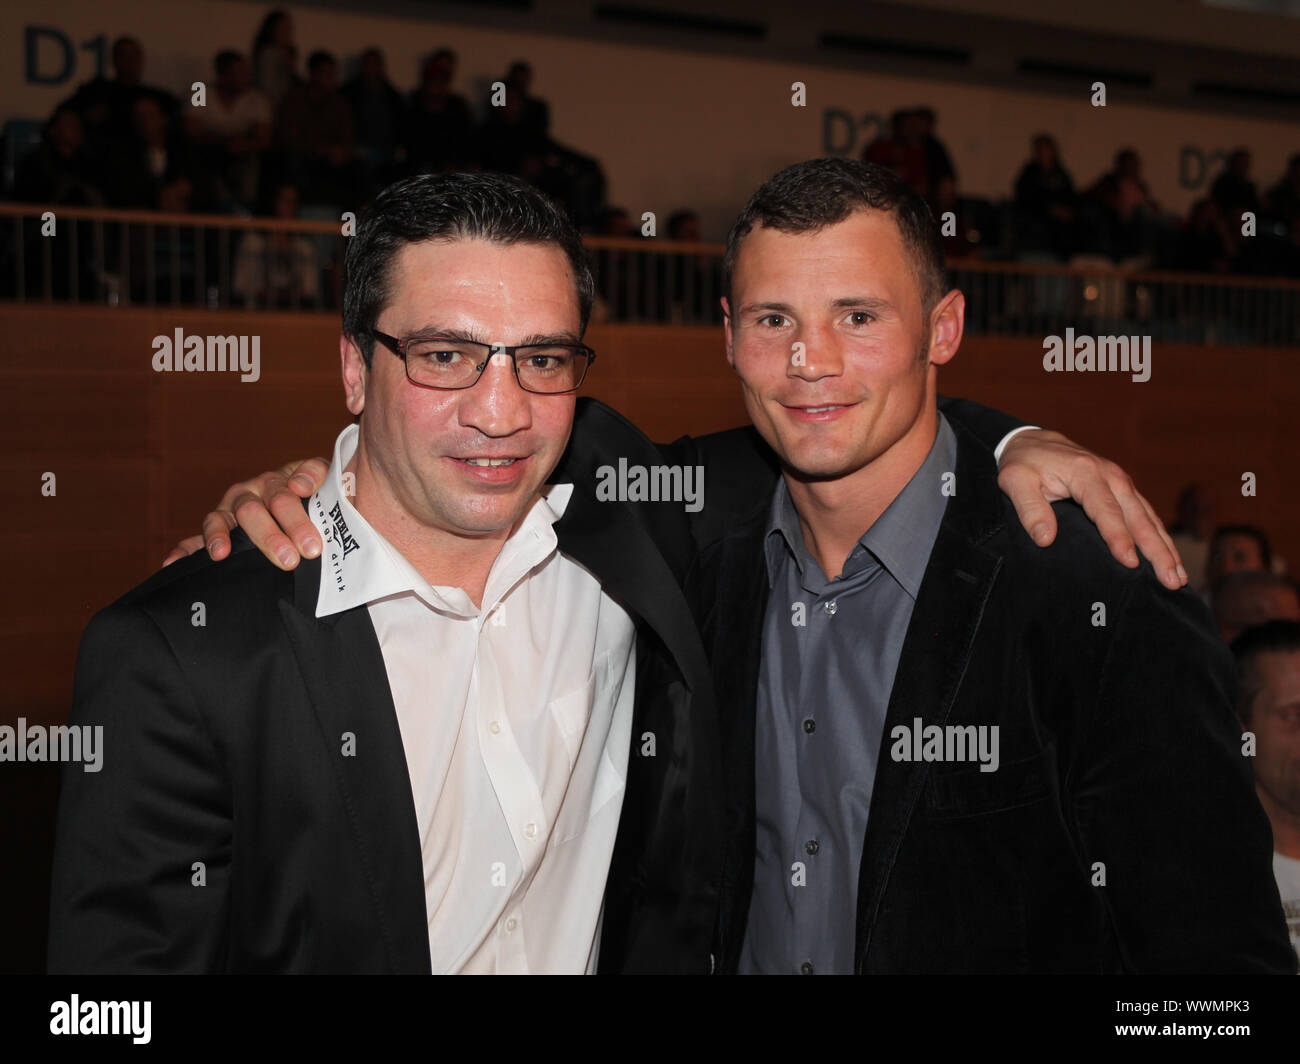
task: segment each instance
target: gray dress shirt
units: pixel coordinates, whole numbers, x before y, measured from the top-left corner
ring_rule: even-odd
[[[796,511],[783,478],[778,482],[764,544],[771,591],[764,618],[756,722],[756,853],[753,892],[740,963],[741,973],[852,973],[854,960],[858,879],[874,779],[890,693],[911,614],[945,510],[944,474],[955,471],[957,439],[941,413],[936,438],[921,468],[853,548],[841,575],[830,581],[806,549]]]

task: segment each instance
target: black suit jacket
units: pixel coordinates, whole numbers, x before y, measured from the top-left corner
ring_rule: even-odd
[[[1230,655],[1216,637],[1205,607],[1190,591],[1165,591],[1146,562],[1132,571],[1115,562],[1087,517],[1074,504],[1055,504],[1060,534],[1049,549],[1035,547],[997,486],[993,455],[958,423],[956,494],[949,499],[908,629],[889,703],[861,861],[856,928],[856,970],[862,972],[1294,971],[1294,965],[1271,868],[1271,831],[1256,798],[1233,709],[1234,679]],[[725,760],[727,854],[720,907],[718,952],[722,971],[737,968],[753,883],[755,838],[755,710],[762,624],[769,590],[761,543],[778,470],[756,432],[741,430],[683,444],[707,468],[726,468],[698,530],[701,554],[687,585],[714,668]],[[980,773],[978,764],[910,762],[891,759],[891,731],[918,718],[925,724],[999,726],[1001,764],[996,772]]]
[[[411,786],[382,655],[366,608],[315,618],[321,561],[304,561],[290,574],[277,570],[242,539],[232,558],[214,565],[202,553],[163,570],[92,619],[81,644],[70,724],[104,726],[103,768],[96,774],[70,764],[63,775],[53,873],[48,965],[52,972],[428,972],[429,964],[423,872]],[[607,406],[580,400],[572,441],[552,479],[576,484],[568,508],[556,527],[560,549],[592,572],[637,625],[636,697],[627,790],[605,902],[600,965],[606,971],[710,971],[721,849],[718,826],[716,714],[706,659],[680,586],[694,550],[683,507],[596,502],[597,468],[620,457],[654,463],[659,451]],[[656,734],[656,757],[641,757],[645,732]],[[355,738],[355,756],[342,756],[348,734]]]

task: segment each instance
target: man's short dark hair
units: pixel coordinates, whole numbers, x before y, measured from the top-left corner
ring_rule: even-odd
[[[1253,666],[1256,657],[1264,653],[1300,653],[1300,622],[1288,620],[1274,620],[1245,629],[1230,645],[1237,667],[1237,714],[1243,724],[1249,724],[1254,700],[1261,688]]]
[[[883,166],[844,158],[818,158],[787,167],[765,182],[749,201],[729,232],[723,266],[724,290],[732,303],[731,287],[741,242],[758,225],[785,233],[814,233],[846,220],[855,211],[869,209],[887,212],[895,219],[920,289],[923,315],[927,315],[949,289],[945,267],[945,258],[940,231],[925,201],[903,179]]]
[[[1271,547],[1267,536],[1263,530],[1255,526],[1245,525],[1224,525],[1216,529],[1210,542],[1209,550],[1212,557],[1221,539],[1234,535],[1243,536],[1254,539],[1258,546],[1264,570],[1270,570],[1272,565]]]
[[[435,240],[479,239],[506,246],[518,244],[555,245],[565,252],[573,273],[581,321],[579,335],[585,332],[592,308],[594,283],[586,252],[577,231],[562,210],[540,192],[514,177],[492,173],[460,172],[444,174],[424,174],[398,181],[384,189],[358,219],[356,236],[349,240],[345,256],[345,282],[343,302],[343,331],[358,345],[368,368],[373,355],[372,330],[390,297],[391,269],[396,256],[405,245]]]
[[[315,73],[318,68],[324,65],[329,64],[337,65],[337,61],[334,55],[328,51],[324,50],[313,51],[308,60],[307,68],[309,73]]]

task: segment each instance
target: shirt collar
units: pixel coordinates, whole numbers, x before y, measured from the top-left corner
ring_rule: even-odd
[[[338,435],[327,479],[308,502],[308,513],[322,535],[323,549],[316,617],[324,617],[396,595],[413,593],[437,611],[463,617],[484,616],[517,582],[556,552],[557,542],[553,526],[566,510],[574,488],[572,483],[543,486],[543,496],[531,507],[514,533],[506,540],[489,573],[480,611],[461,587],[431,586],[411,563],[367,522],[351,503],[343,482],[343,471],[358,449],[359,425],[351,424]]]
[[[945,473],[955,473],[957,446],[955,435],[943,413],[939,413],[936,437],[924,462],[900,493],[858,541],[892,575],[914,600],[917,596],[946,507],[943,478]],[[783,556],[792,558],[802,574],[808,554],[798,516],[784,478],[777,481],[765,537],[765,552],[769,581],[774,583]]]

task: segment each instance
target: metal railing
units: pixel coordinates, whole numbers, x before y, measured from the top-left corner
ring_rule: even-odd
[[[342,222],[239,217],[0,204],[0,300],[337,312],[341,306],[344,236]],[[1149,335],[1154,341],[1233,346],[1300,346],[1300,281],[1226,275],[1122,270],[1104,262],[1057,265],[979,260],[951,263],[950,280],[966,294],[966,329],[970,334],[1037,337],[1062,333],[1067,327],[1103,335]],[[597,296],[593,321],[715,325],[721,322],[722,246],[648,239],[591,237],[586,240],[596,275]]]

